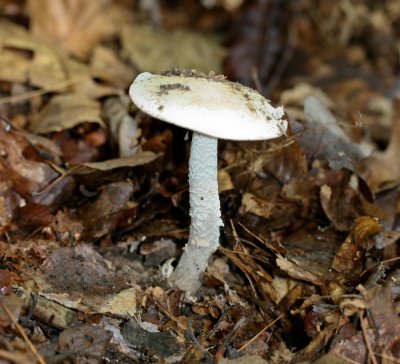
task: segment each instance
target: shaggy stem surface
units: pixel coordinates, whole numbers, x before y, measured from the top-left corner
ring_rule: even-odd
[[[218,142],[216,138],[210,137],[194,132],[192,139],[191,149],[189,163],[189,178],[190,210],[191,222],[189,240],[185,247],[182,255],[177,267],[170,278],[170,282],[178,288],[190,293],[195,293],[201,285],[201,274],[206,270],[210,256],[216,251],[219,245],[220,228],[223,224],[221,219],[220,204],[218,192],[217,165],[217,148]]]

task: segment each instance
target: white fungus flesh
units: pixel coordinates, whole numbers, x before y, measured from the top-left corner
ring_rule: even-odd
[[[170,283],[192,295],[201,285],[200,275],[206,270],[210,256],[218,249],[220,230],[222,225],[217,178],[217,138],[236,140],[264,140],[278,137],[286,132],[287,122],[283,118],[283,107],[273,108],[268,101],[257,92],[240,84],[229,82],[222,76],[199,74],[193,71],[173,70],[161,75],[154,75],[146,72],[139,75],[130,87],[130,96],[138,108],[156,118],[193,131],[192,143],[189,164],[189,183],[191,224],[189,238],[177,267],[170,277]]]

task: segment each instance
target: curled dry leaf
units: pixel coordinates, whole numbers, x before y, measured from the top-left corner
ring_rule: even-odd
[[[336,229],[340,231],[349,231],[352,229],[354,220],[360,216],[368,215],[381,218],[385,218],[385,213],[377,206],[372,201],[372,197],[368,189],[363,180],[356,175],[345,169],[337,170],[331,170],[323,167],[318,169],[317,180],[317,185],[320,185],[320,202],[324,212],[329,220]]]
[[[382,228],[377,219],[367,216],[363,216],[355,219],[355,225],[350,234],[337,251],[332,264],[332,269],[341,273],[354,275],[361,272],[361,271],[365,257],[365,252],[371,249],[375,243],[375,236],[381,232]]]
[[[140,151],[139,143],[139,139],[141,135],[141,130],[136,119],[129,115],[128,110],[130,99],[119,97],[110,97],[103,103],[103,111],[107,121],[111,135],[111,141],[115,147],[119,149],[119,157],[132,157]]]

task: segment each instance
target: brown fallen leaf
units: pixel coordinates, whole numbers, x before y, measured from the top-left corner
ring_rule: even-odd
[[[85,227],[85,236],[99,238],[111,232],[117,228],[131,226],[134,220],[136,213],[137,204],[129,201],[133,193],[133,186],[132,182],[122,181],[102,186],[99,196],[93,201],[80,207],[77,212],[77,214]]]
[[[129,24],[124,26],[121,32],[121,41],[124,52],[130,60],[133,65],[140,71],[147,71],[155,73],[159,73],[164,70],[176,67],[187,69],[195,69],[202,72],[208,72],[212,70],[217,73],[221,71],[222,57],[224,53],[220,44],[218,38],[187,30],[183,30],[167,31],[163,29],[157,29],[149,25]]]
[[[372,355],[386,358],[383,363],[392,363],[394,359],[399,357],[400,327],[400,319],[396,311],[394,303],[394,292],[398,290],[399,274],[398,270],[390,275],[384,286],[380,285],[376,285],[368,290],[361,286],[358,287],[361,293],[360,297],[354,300],[360,302],[353,306],[351,298],[342,303],[347,305],[347,314],[344,305],[341,305],[342,312],[348,316],[357,315],[361,323],[362,330],[357,330],[355,326],[349,323],[340,329],[332,344],[331,353],[341,358],[361,363],[366,361],[366,359]]]
[[[97,363],[102,360],[111,340],[112,334],[100,326],[96,325],[85,324],[83,325],[67,328],[60,333],[58,340],[58,350],[63,353],[67,353],[72,356],[72,355],[77,362],[86,363]]]
[[[28,6],[32,33],[36,36],[43,39],[54,43],[71,52],[78,57],[86,58],[94,46],[106,38],[109,38],[117,32],[118,28],[127,15],[126,8],[124,13],[115,4],[105,0],[94,1],[88,0],[64,0],[55,2],[51,0],[28,0]]]
[[[132,157],[140,152],[139,138],[140,138],[142,132],[137,120],[130,115],[128,111],[131,104],[129,97],[123,96],[118,97],[116,96],[107,98],[103,104],[103,112],[107,121],[110,134],[110,137],[113,148],[119,150],[119,157]]]
[[[162,358],[163,361],[167,363],[176,363],[182,359],[184,352],[184,347],[181,342],[179,342],[176,336],[170,331],[161,332],[142,328],[135,319],[132,319],[125,323],[121,331],[123,336],[127,342],[134,346],[136,350],[148,356],[154,360],[158,361]]]
[[[380,233],[382,228],[377,219],[367,216],[362,216],[355,219],[355,225],[351,232],[337,251],[332,263],[332,269],[343,274],[354,276],[361,273],[365,257],[365,252],[371,249],[375,244],[375,236]]]
[[[291,259],[285,258],[279,255],[276,260],[278,267],[295,279],[307,281],[317,285],[322,286],[325,284],[325,277],[322,275],[311,270],[303,265],[299,264]]]
[[[306,149],[308,153],[313,153],[313,158],[327,160],[331,169],[341,169],[345,168],[357,173],[358,163],[367,156],[367,151],[352,141],[338,125],[334,116],[322,102],[313,96],[308,96],[304,103],[304,111],[307,121],[307,128],[311,132],[306,132],[299,139],[302,146]]]
[[[30,56],[25,54],[22,52],[20,53],[6,49],[2,49],[0,53],[0,80],[7,82],[11,82],[24,83],[28,80],[29,68],[31,62],[30,60]]]
[[[121,61],[116,53],[111,49],[101,45],[97,45],[94,49],[90,62],[90,67],[92,76],[100,79],[110,84],[122,89],[125,89],[129,86],[133,79],[135,74],[132,68]]]
[[[101,171],[108,171],[116,168],[127,167],[134,167],[149,163],[153,161],[161,155],[146,151],[139,154],[135,155],[131,157],[110,159],[105,161],[99,162],[95,162],[85,163],[72,167],[70,173],[77,174],[84,174],[89,173],[94,170]]]
[[[30,130],[34,132],[43,134],[62,131],[67,129],[71,129],[76,126],[83,123],[95,123],[104,128],[106,127],[101,115],[101,108],[99,102],[78,94],[65,94],[63,95],[53,96],[50,101],[32,121],[30,125]]]
[[[15,54],[17,65],[15,66],[23,72],[27,66],[27,78],[24,82],[29,81],[32,85],[44,89],[32,91],[22,95],[7,97],[0,100],[0,104],[7,102],[18,100],[22,101],[30,99],[34,95],[40,95],[47,92],[67,90],[86,95],[91,98],[97,98],[109,95],[118,94],[118,90],[112,87],[100,84],[94,81],[91,70],[87,65],[72,58],[63,50],[56,45],[52,45],[45,41],[33,36],[23,27],[0,18],[0,47],[1,53],[5,50],[11,53],[6,56],[5,63],[5,67],[9,67],[6,62]],[[26,54],[24,61],[20,60],[22,54]],[[9,78],[4,74],[4,81]],[[26,71],[20,74],[21,78],[26,72]]]
[[[322,167],[315,170],[319,172],[315,183],[320,186],[320,202],[324,212],[331,223],[338,231],[350,231],[353,226],[353,221],[358,217],[368,215],[375,217],[383,218],[386,216],[381,209],[373,203],[373,200],[369,201],[371,197],[370,192],[364,190],[365,184],[361,178],[347,169],[333,170]]]
[[[53,215],[49,207],[40,204],[29,202],[24,206],[19,208],[17,211],[18,226],[22,229],[32,231],[40,227],[50,226],[53,219]]]
[[[59,248],[53,252],[36,273],[34,279],[39,289],[38,294],[68,307],[88,313],[97,313],[110,314],[121,317],[126,317],[135,313],[136,309],[136,289],[126,282],[123,277],[116,274],[109,266],[99,253],[95,252],[90,245],[80,244],[73,248]]]
[[[391,136],[389,144],[384,152],[375,151],[371,156],[369,156],[362,161],[360,167],[363,172],[362,173],[372,191],[376,193],[380,191],[385,190],[397,185],[400,181],[400,166],[398,162],[398,158],[400,154],[400,97],[397,97],[394,101],[394,111],[393,115]]]

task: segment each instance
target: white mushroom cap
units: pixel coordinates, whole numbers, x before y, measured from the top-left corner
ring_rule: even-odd
[[[132,84],[129,91],[132,101],[144,112],[156,118],[184,128],[217,138],[233,140],[262,140],[276,138],[285,133],[287,128],[287,121],[282,119],[284,114],[282,107],[275,108],[262,96],[254,90],[233,82],[226,81],[223,76],[199,74],[193,71],[174,70],[162,75],[156,75],[146,72],[139,74]]]

